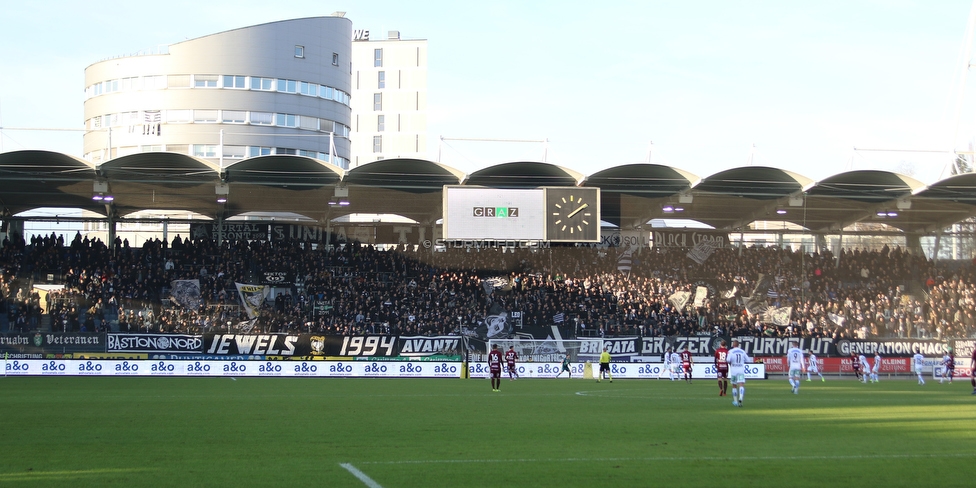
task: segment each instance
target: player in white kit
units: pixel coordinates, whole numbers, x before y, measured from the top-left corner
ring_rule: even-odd
[[[789,380],[791,387],[792,393],[798,394],[802,374],[804,370],[803,352],[799,348],[797,342],[791,340],[786,356],[788,367]]]
[[[661,371],[659,375],[659,379],[664,376],[664,373],[668,375],[673,382],[674,378],[671,366],[671,350],[670,346],[662,356],[662,360],[663,366]]]
[[[879,352],[876,352],[874,359],[874,363],[871,369],[870,378],[871,382],[878,383],[879,379],[878,374],[880,370],[880,366],[882,361],[882,358]]]
[[[811,351],[808,356],[807,363],[807,381],[811,381],[811,373],[816,373],[820,378],[822,382],[825,380],[819,370],[819,365],[817,356]]]
[[[738,341],[732,340],[732,349],[728,351],[727,359],[729,366],[729,376],[732,384],[733,406],[742,407],[744,397],[745,373],[745,364],[752,361],[747,354],[739,346]]]
[[[670,370],[671,380],[673,381],[680,377],[681,360],[679,352],[672,352],[670,355]]]
[[[861,371],[863,372],[861,376],[862,377],[861,382],[866,384],[868,380],[868,374],[870,370],[870,366],[866,357],[862,353],[858,357],[858,361],[861,367]]]
[[[925,360],[923,355],[920,353],[916,353],[913,357],[913,366],[918,378],[918,384],[921,385],[925,384],[922,371],[923,371],[924,363]]]

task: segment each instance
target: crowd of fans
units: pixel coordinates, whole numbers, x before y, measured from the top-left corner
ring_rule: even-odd
[[[496,311],[520,312],[522,326],[562,325],[580,336],[723,335],[791,335],[843,338],[902,337],[925,338],[972,337],[976,331],[976,276],[971,265],[935,266],[923,256],[900,249],[844,250],[837,257],[826,251],[807,253],[775,247],[718,248],[701,265],[686,256],[687,249],[643,249],[632,253],[629,271],[617,266],[623,249],[569,246],[544,249],[448,249],[441,252],[405,245],[382,249],[356,243],[329,245],[300,240],[217,242],[176,238],[171,241],[149,240],[137,249],[118,239],[111,245],[78,234],[68,243],[59,235],[5,238],[0,249],[0,296],[10,332],[48,328],[59,332],[126,331],[189,333],[244,330],[361,334],[447,335],[477,328]],[[256,284],[269,269],[292,278],[290,285],[277,287],[254,321],[240,305],[235,283]],[[173,280],[200,280],[200,307],[187,308],[173,303],[168,296]],[[672,298],[678,291],[694,293],[703,285],[710,291],[705,302],[678,307]],[[769,316],[746,308],[746,302],[772,308],[792,307],[784,323],[776,324]],[[51,281],[64,287],[46,292],[34,286]],[[756,289],[762,275],[769,286]]]

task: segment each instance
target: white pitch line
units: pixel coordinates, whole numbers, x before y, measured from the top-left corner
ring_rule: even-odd
[[[838,456],[716,456],[656,457],[610,458],[559,458],[537,459],[482,459],[460,460],[415,460],[385,461],[362,461],[358,464],[377,465],[439,464],[510,463],[565,462],[608,462],[631,461],[647,462],[664,461],[777,461],[828,460],[895,459],[932,458],[976,458],[976,454],[970,453],[945,453],[943,454],[889,454]],[[350,469],[351,465],[342,464],[343,467],[350,466],[345,469]]]
[[[351,464],[347,463],[342,463],[339,465],[351,473],[367,486],[370,488],[381,488],[383,487],[373,480],[367,475],[355,467]]]

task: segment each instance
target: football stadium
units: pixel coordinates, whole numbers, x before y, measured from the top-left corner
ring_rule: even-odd
[[[349,75],[360,42],[370,68],[393,68],[399,32],[377,45],[340,15],[261,24],[175,44],[168,51],[94,63],[86,72],[85,159],[44,149],[0,152],[0,351],[3,355],[0,412],[8,446],[0,460],[0,486],[261,486],[311,484],[339,487],[556,486],[969,486],[975,453],[976,349],[976,173],[963,172],[926,184],[899,172],[857,169],[817,180],[780,168],[747,164],[704,176],[679,167],[655,163],[612,164],[592,175],[545,161],[507,161],[469,172],[421,157],[378,157],[394,143],[369,132],[371,157],[356,154],[355,89]],[[197,61],[216,51],[220,66],[204,74]],[[411,42],[415,68],[427,52]],[[372,97],[374,111],[382,112],[384,97]]]

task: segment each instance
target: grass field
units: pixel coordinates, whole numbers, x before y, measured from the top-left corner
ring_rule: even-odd
[[[492,392],[486,380],[218,378],[0,377],[3,452],[0,456],[0,486],[203,486],[456,487],[460,486],[605,487],[628,486],[971,486],[976,467],[976,400],[967,381],[919,386],[912,378],[867,385],[848,380],[804,383],[799,395],[792,395],[785,379],[749,382],[743,409],[731,406],[731,398],[718,397],[714,381],[676,382],[648,380],[619,380],[613,383],[584,380],[503,380],[502,392]]]

